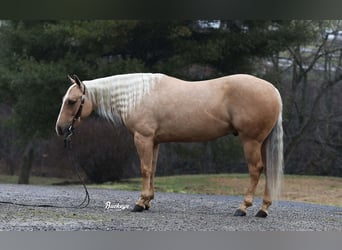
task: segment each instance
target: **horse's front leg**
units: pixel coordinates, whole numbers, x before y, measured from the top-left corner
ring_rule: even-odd
[[[145,210],[148,210],[151,206],[150,202],[154,197],[154,179],[156,171],[158,155],[159,150],[159,146],[158,144],[154,144],[153,148],[153,152],[152,169],[152,173],[150,177],[150,185],[149,187],[152,193],[153,193],[152,197],[149,201],[144,203],[145,207]]]
[[[141,169],[142,179],[142,191],[140,196],[135,205],[133,212],[140,212],[150,207],[150,202],[154,197],[153,178],[154,172],[153,163],[153,152],[155,147],[152,138],[143,136],[137,132],[134,136],[134,142],[137,149],[138,154],[140,158]]]
[[[159,146],[158,144],[154,144],[153,148],[153,152],[152,169],[152,174],[150,178],[150,188],[154,194],[154,179],[156,171],[157,163],[158,158]],[[151,199],[146,205],[145,203],[145,209],[149,209],[151,205],[150,204]]]

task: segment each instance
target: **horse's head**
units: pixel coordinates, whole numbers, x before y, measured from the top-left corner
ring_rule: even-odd
[[[70,87],[63,98],[62,104],[58,118],[56,124],[56,132],[58,136],[64,135],[66,138],[72,134],[72,130],[80,124],[82,120],[89,116],[92,112],[93,108],[93,105],[89,97],[86,87],[79,79],[75,74],[73,78],[69,76],[68,77],[72,85]]]

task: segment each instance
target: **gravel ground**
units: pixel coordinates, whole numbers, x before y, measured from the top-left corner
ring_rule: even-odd
[[[342,231],[342,207],[325,206],[294,202],[283,201],[279,202],[277,207],[271,207],[269,216],[265,219],[253,217],[259,208],[261,200],[256,198],[255,203],[249,210],[247,217],[234,217],[233,213],[240,203],[243,197],[238,197],[211,195],[198,195],[163,193],[157,193],[150,210],[139,213],[130,212],[140,192],[123,191],[89,188],[91,202],[87,208],[57,208],[20,206],[8,204],[0,204],[0,230],[5,231],[72,231],[76,230],[89,231],[97,230],[102,231],[112,230],[127,231],[219,231]],[[0,184],[0,201],[9,201],[17,203],[36,204],[50,204],[58,206],[70,206],[79,204],[84,199],[84,192],[82,187],[64,186],[43,186]],[[106,209],[106,202],[111,202],[111,208]]]

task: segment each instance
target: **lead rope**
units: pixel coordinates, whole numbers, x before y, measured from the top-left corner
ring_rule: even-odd
[[[71,140],[70,136],[64,139],[64,145],[67,151],[69,152],[67,152],[69,160],[72,162],[73,169],[76,174],[78,177],[85,191],[85,197],[81,203],[75,206],[61,206],[49,204],[30,204],[20,203],[8,201],[0,201],[0,204],[9,204],[18,206],[33,207],[42,207],[61,208],[70,208],[75,209],[73,208],[78,208],[80,209],[85,208],[89,205],[90,201],[90,196],[87,188],[85,182],[81,176],[79,172],[79,170],[76,165],[71,158],[70,154],[71,144]]]
[[[85,182],[81,176],[79,172],[79,170],[76,163],[75,162],[72,158],[70,154],[72,148],[71,145],[71,135],[67,137],[64,141],[64,145],[66,149],[68,152],[67,153],[69,160],[72,164],[74,171],[78,177],[84,189],[85,193],[85,197],[83,201],[78,205],[74,208],[85,208],[89,205],[90,201],[90,196],[87,188]]]
[[[80,118],[85,100],[86,87],[84,85],[83,94],[81,97],[81,103],[79,108],[69,127],[66,132],[64,139],[64,148],[69,151],[67,153],[69,160],[72,164],[74,171],[78,177],[85,191],[85,197],[84,199],[79,205],[75,206],[60,206],[49,204],[29,204],[19,203],[8,201],[0,201],[0,204],[10,204],[20,206],[41,207],[65,208],[85,208],[89,205],[90,201],[90,196],[85,183],[82,177],[80,176],[79,171],[75,163],[70,155],[71,147],[72,149],[71,140],[71,136],[73,135],[74,129],[74,124],[76,120],[80,119]],[[78,80],[77,76],[73,76],[76,77]]]

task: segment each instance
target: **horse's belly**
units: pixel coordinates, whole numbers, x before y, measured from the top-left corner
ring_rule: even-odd
[[[203,117],[199,118],[194,116],[190,116],[182,119],[170,119],[160,123],[158,128],[155,134],[155,140],[158,142],[186,142],[203,141],[212,140],[225,135],[232,131],[232,129],[228,121],[221,120],[214,117]]]

